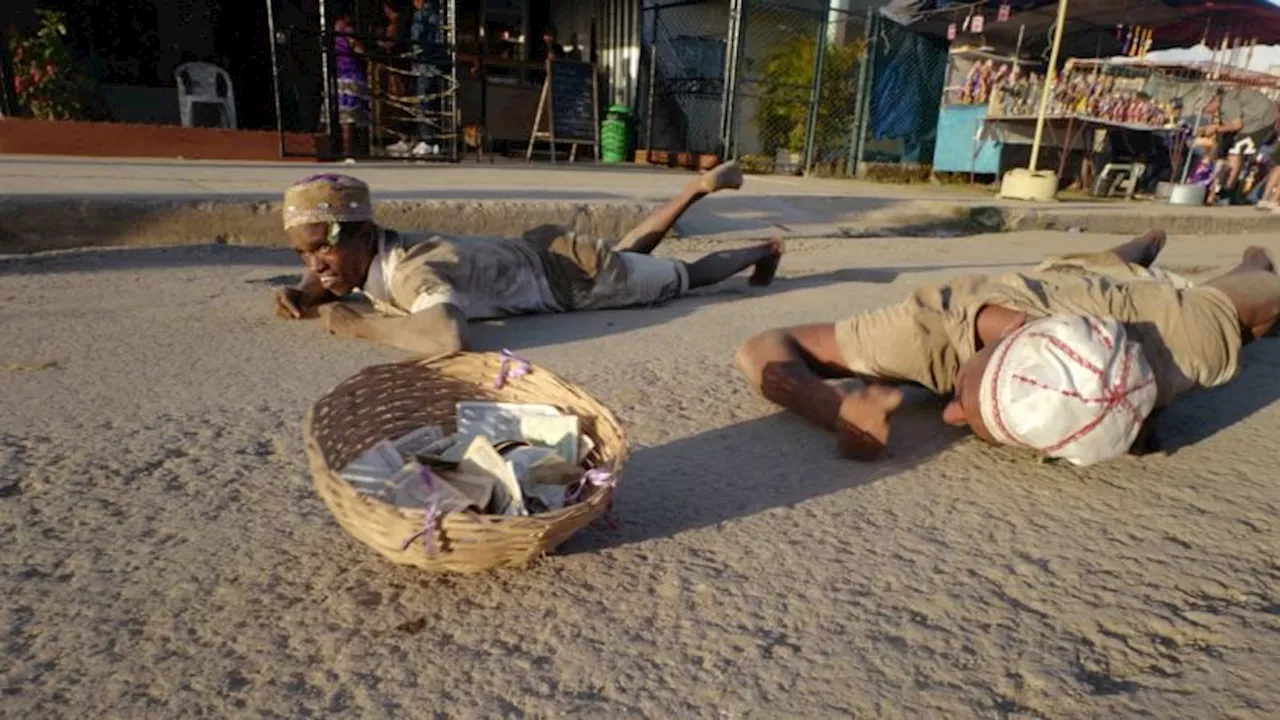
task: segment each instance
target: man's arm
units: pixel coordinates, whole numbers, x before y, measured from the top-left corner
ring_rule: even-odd
[[[404,317],[384,317],[361,314],[346,305],[336,304],[324,309],[326,329],[336,335],[358,338],[401,349],[422,357],[434,357],[466,349],[466,317],[457,306],[449,304],[437,305]]]
[[[863,460],[873,459],[885,449],[890,435],[890,417],[904,399],[901,390],[883,385],[870,385],[863,389],[850,392],[824,382],[825,378],[854,377],[837,342],[833,323],[787,328],[765,332],[750,339],[740,348],[735,359],[736,365],[752,386],[767,399],[837,434],[839,451],[846,456]]]
[[[1226,133],[1232,133],[1240,131],[1243,127],[1243,117],[1238,117],[1232,120],[1225,120],[1221,125],[1211,126],[1214,128],[1215,134]]]
[[[1231,133],[1238,132],[1244,127],[1244,107],[1242,103],[1225,100],[1221,111],[1222,123],[1216,126],[1216,131],[1220,133]]]
[[[824,378],[851,376],[836,342],[834,324],[819,324],[777,329],[758,334],[742,345],[736,353],[735,364],[754,389],[767,399],[829,430],[837,430],[841,404],[847,393],[824,382]]]

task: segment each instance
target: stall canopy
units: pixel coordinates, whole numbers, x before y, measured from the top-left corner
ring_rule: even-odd
[[[1221,2],[1205,2],[1201,0],[1070,0],[1061,57],[1106,57],[1123,53],[1128,27],[1140,26],[1153,29],[1150,50],[1189,47],[1206,40],[1211,47],[1217,47],[1224,37],[1265,45],[1280,44],[1280,9],[1265,0],[1225,0]],[[881,11],[886,17],[917,32],[944,37],[951,22],[961,28],[970,12],[983,15],[984,25],[982,34],[959,32],[957,40],[974,39],[1003,51],[1010,51],[1016,46],[1020,28],[1025,27],[1022,46],[1024,54],[1047,56],[1058,0],[988,0],[984,2],[960,2],[953,0],[892,0]],[[997,22],[998,8],[1004,4],[1010,5],[1010,19],[1005,22]]]

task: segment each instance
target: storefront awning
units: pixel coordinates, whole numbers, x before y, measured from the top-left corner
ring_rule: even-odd
[[[1127,29],[1136,25],[1154,29],[1150,51],[1192,46],[1207,38],[1209,46],[1216,47],[1228,32],[1233,42],[1238,38],[1245,42],[1253,40],[1262,45],[1280,44],[1280,9],[1265,0],[1224,0],[1216,3],[1199,0],[1069,0],[1061,57],[1104,57],[1123,54]],[[987,0],[986,4],[951,0],[893,0],[880,11],[888,18],[917,32],[945,37],[950,23],[962,26],[971,9],[984,15],[984,28],[982,34],[959,32],[957,41],[981,42],[1003,52],[1011,51],[1017,44],[1019,29],[1025,25],[1022,46],[1024,55],[1047,55],[1058,0]],[[997,12],[1001,4],[1012,6],[1009,21],[997,22]]]

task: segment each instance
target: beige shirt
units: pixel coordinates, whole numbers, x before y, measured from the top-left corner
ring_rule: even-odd
[[[541,254],[537,247],[524,241],[485,237],[451,237],[380,230],[377,250],[362,291],[382,313],[396,315],[412,314],[438,305],[455,305],[470,319],[482,319],[534,313],[557,312],[562,310],[550,287]]]
[[[860,375],[886,380],[917,383],[943,395],[951,395],[959,366],[976,353],[976,317],[982,306],[993,305],[1025,313],[1032,318],[1063,314],[1110,316],[1122,322],[1130,338],[1140,344],[1156,375],[1159,392],[1157,406],[1165,406],[1179,395],[1198,387],[1215,387],[1226,383],[1238,373],[1242,339],[1238,316],[1229,298],[1214,288],[1192,286],[1176,276],[1154,273],[1140,266],[1120,264],[1111,253],[1049,260],[1030,273],[963,277],[942,285],[921,287],[899,305],[856,315],[836,324],[836,338],[849,368]]]

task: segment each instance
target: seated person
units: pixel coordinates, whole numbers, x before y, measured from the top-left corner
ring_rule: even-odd
[[[1219,158],[1226,161],[1226,175],[1222,188],[1226,192],[1235,196],[1246,157],[1256,154],[1259,148],[1274,134],[1277,120],[1277,106],[1271,99],[1256,89],[1245,87],[1226,88],[1219,86],[1205,109],[1206,114],[1215,118],[1215,122],[1206,128],[1207,133],[1217,137],[1216,146]],[[1217,196],[1217,192],[1210,199],[1210,203],[1216,202]]]
[[[842,321],[772,330],[753,337],[738,350],[736,365],[754,388],[766,398],[834,432],[844,455],[869,460],[885,449],[890,437],[890,418],[904,398],[896,384],[914,383],[951,398],[942,415],[947,424],[970,427],[977,436],[992,443],[1019,445],[1084,466],[1142,448],[1153,412],[1193,389],[1221,386],[1239,374],[1241,346],[1270,332],[1280,311],[1280,277],[1263,249],[1250,247],[1238,268],[1200,286],[1151,266],[1166,240],[1156,231],[1109,251],[1051,258],[1030,272],[958,278],[942,285],[920,288],[899,305],[857,314]],[[871,384],[849,391],[823,381],[835,377],[858,377]]]
[[[664,302],[754,267],[749,283],[760,286],[771,284],[783,253],[780,241],[713,253],[691,263],[650,255],[684,212],[699,199],[716,191],[739,188],[744,180],[739,165],[730,162],[690,181],[682,193],[641,223],[617,245],[583,237],[550,225],[530,231],[521,239],[447,237],[434,234],[401,233],[375,225],[368,185],[352,177],[329,174],[308,177],[286,190],[283,214],[286,234],[306,267],[300,286],[281,290],[275,298],[278,315],[294,319],[320,314],[329,333],[375,341],[427,357],[466,349],[466,321],[525,314],[626,307]],[[374,312],[363,311],[358,304],[335,302],[358,289],[372,303]]]

